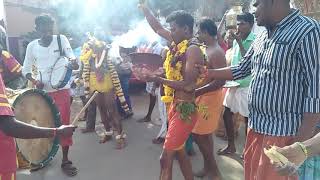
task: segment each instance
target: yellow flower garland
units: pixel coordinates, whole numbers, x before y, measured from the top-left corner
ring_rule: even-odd
[[[185,54],[188,48],[189,42],[188,40],[185,40],[176,45],[173,43],[172,46],[178,50],[173,54],[175,52],[169,51],[167,52],[166,59],[163,66],[164,66],[166,78],[170,80],[179,81],[183,80],[183,77],[181,73],[182,66],[182,62],[180,61],[179,61],[174,65],[176,66],[172,66],[172,62],[175,58],[173,57],[179,57],[177,56]],[[175,90],[165,85],[164,86],[164,96],[162,96],[161,100],[165,103],[169,103],[173,102],[174,90],[175,92]],[[205,50],[206,50],[204,46],[200,46],[200,48],[203,54],[205,54]],[[198,79],[197,84],[198,82],[198,84],[202,82],[202,79]]]
[[[83,62],[85,64],[89,63],[89,61],[93,54],[93,51],[90,47],[88,43],[84,43],[82,50],[82,52],[80,58],[81,62]]]
[[[90,46],[90,44],[93,44],[95,47],[100,48],[104,46],[104,42],[100,41],[93,37],[90,37],[90,41],[88,43],[84,43],[83,47],[82,48],[82,52],[80,58],[80,59],[84,64],[89,63],[89,61],[91,57],[95,57],[96,55],[93,50]]]
[[[172,51],[168,51],[165,62],[164,63],[165,74],[167,79],[172,80],[179,81],[183,80],[183,77],[181,73],[182,66],[182,62],[180,61],[179,61],[174,65],[176,66],[172,66],[172,61],[174,60],[174,56],[177,56],[183,54],[187,51],[188,45],[188,40],[185,40],[181,42],[175,47],[177,48],[177,52],[174,54],[173,55]],[[164,96],[162,96],[161,100],[165,103],[169,103],[173,102],[173,98],[174,92],[175,90],[165,85],[164,86]],[[175,46],[174,43],[173,46]]]

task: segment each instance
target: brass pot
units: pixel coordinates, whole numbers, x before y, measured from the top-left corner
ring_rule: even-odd
[[[229,11],[226,15],[226,27],[227,29],[231,29],[236,28],[237,24],[237,15],[241,14],[242,12],[242,6],[240,5],[234,5]]]

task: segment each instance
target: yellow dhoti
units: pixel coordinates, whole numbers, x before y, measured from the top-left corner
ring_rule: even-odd
[[[104,75],[103,81],[100,82],[98,81],[95,73],[90,73],[90,78],[89,82],[90,86],[90,91],[91,93],[95,91],[97,91],[101,93],[108,92],[112,90],[113,88],[113,84],[111,79],[111,75],[108,73]]]
[[[224,92],[221,90],[210,92],[200,96],[196,99],[196,104],[199,106],[206,106],[207,108],[208,118],[204,119],[203,113],[199,112],[196,113],[197,122],[192,132],[199,135],[210,134],[214,132],[217,129],[219,120],[220,118],[221,112],[223,109]]]

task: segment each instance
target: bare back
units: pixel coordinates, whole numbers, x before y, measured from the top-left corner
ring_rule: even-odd
[[[215,45],[208,46],[206,50],[206,54],[208,59],[207,61],[207,65],[209,69],[217,69],[221,68],[226,67],[226,60],[224,51],[220,46],[218,43],[213,44]],[[213,80],[208,80],[207,84],[208,83],[212,81]]]

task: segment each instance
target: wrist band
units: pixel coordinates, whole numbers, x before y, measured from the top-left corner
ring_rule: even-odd
[[[308,151],[305,145],[300,142],[297,142],[297,143],[300,147],[301,149],[304,153],[307,159],[308,157]]]

